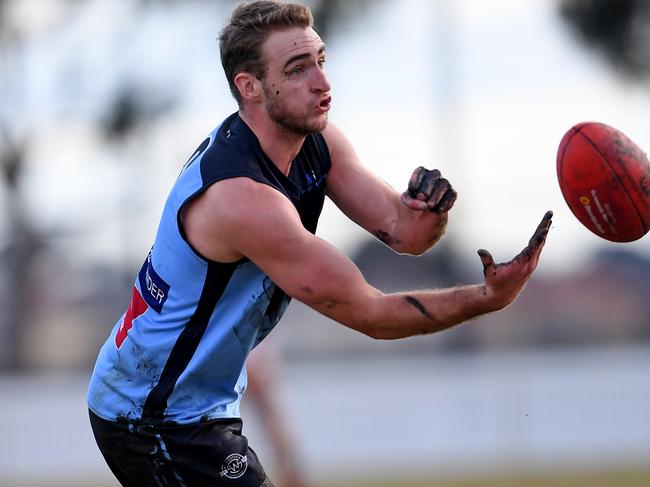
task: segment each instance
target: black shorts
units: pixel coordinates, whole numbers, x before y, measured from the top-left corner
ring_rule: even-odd
[[[243,422],[239,419],[214,420],[188,425],[171,425],[155,426],[136,423],[107,421],[90,412],[90,422],[98,446],[112,472],[124,487],[204,487],[228,486],[237,487],[272,487],[254,451],[249,447],[247,438],[241,434]]]

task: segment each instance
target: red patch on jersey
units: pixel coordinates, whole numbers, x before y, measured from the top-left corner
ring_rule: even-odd
[[[115,336],[115,342],[118,350],[126,338],[129,330],[131,329],[133,320],[142,315],[149,307],[135,286],[132,295],[132,299],[126,312],[123,320]]]

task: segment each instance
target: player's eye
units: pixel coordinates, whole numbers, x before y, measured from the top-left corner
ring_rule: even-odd
[[[302,65],[298,65],[291,68],[287,71],[287,75],[292,76],[296,76],[302,74],[305,70],[303,66]]]

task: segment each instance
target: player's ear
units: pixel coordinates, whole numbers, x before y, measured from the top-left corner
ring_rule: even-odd
[[[257,101],[262,95],[262,88],[261,81],[251,74],[245,71],[243,71],[235,75],[234,82],[243,100],[250,101]]]

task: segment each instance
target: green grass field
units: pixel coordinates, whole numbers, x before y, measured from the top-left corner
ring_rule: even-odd
[[[650,467],[644,471],[614,471],[571,473],[551,473],[543,475],[528,475],[514,476],[506,475],[493,477],[437,480],[432,479],[412,480],[412,479],[358,482],[354,483],[336,482],[329,483],[317,482],[314,487],[650,487]],[[83,480],[74,480],[65,482],[53,481],[46,484],[23,483],[14,481],[7,483],[0,474],[0,487],[118,487],[117,482],[97,482],[89,479]],[[278,483],[275,487],[284,487]]]
[[[432,480],[427,480],[407,482],[379,482],[350,484],[346,483],[328,484],[319,484],[319,487],[459,487],[650,487],[650,468],[646,471],[612,471],[584,473],[554,474],[527,476],[502,476],[489,478],[451,479],[438,481]]]

